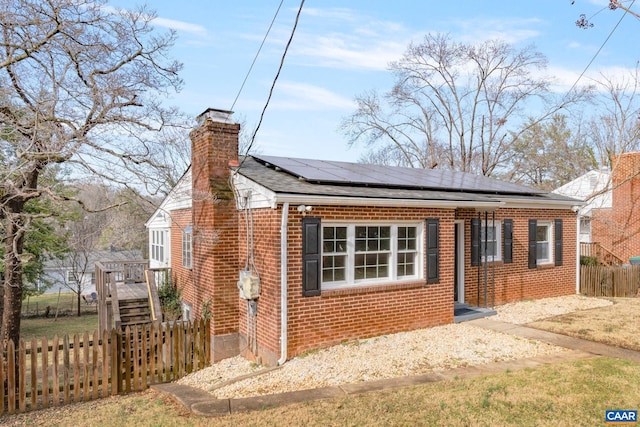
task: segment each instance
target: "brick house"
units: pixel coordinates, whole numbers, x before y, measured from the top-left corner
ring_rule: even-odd
[[[213,361],[239,354],[270,366],[314,348],[362,338],[451,323],[457,320],[455,309],[489,311],[495,305],[522,299],[566,295],[576,293],[576,213],[578,200],[484,177],[462,173],[266,156],[237,157],[239,125],[231,122],[229,111],[209,109],[198,117],[198,127],[192,131],[192,166],[182,185],[191,185],[190,205],[165,201],[164,207],[174,205],[177,209],[161,211],[171,219],[163,225],[170,238],[163,241],[170,253],[170,266],[183,293],[185,317],[211,316]]]
[[[580,233],[582,242],[597,244],[599,252],[608,254],[622,263],[628,263],[631,257],[640,256],[640,210],[638,206],[640,202],[640,152],[628,152],[612,158],[612,170],[604,169],[588,172],[575,180],[555,190],[555,193],[580,199],[586,202],[579,212],[581,228]]]

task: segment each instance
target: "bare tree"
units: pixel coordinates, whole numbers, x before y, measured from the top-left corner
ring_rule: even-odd
[[[596,153],[600,165],[613,169],[612,158],[617,155],[632,151],[640,151],[640,69],[637,67],[627,75],[612,77],[603,76],[596,82],[599,94],[596,100],[597,104],[596,113],[591,119],[588,136],[590,144]]]
[[[447,34],[427,34],[421,44],[411,44],[402,58],[389,66],[397,77],[394,88],[382,97],[372,91],[356,99],[358,107],[354,114],[343,121],[342,128],[352,144],[363,141],[370,147],[389,156],[386,160],[392,163],[413,167],[430,168],[438,167],[490,176],[512,160],[511,144],[532,126],[551,117],[562,108],[580,100],[587,91],[583,90],[555,99],[550,90],[551,79],[537,76],[546,69],[546,58],[530,47],[518,50],[501,41],[489,41],[475,45],[455,42]],[[531,119],[531,107],[534,103],[541,113]]]
[[[109,220],[108,208],[112,206],[108,187],[95,182],[82,185],[76,187],[77,198],[82,201],[82,205],[75,206],[75,211],[71,215],[71,219],[66,222],[65,227],[68,237],[67,241],[69,250],[62,256],[55,259],[55,263],[64,274],[59,282],[76,294],[77,306],[77,315],[81,316],[81,296],[86,289],[87,279],[93,270],[93,266],[91,264],[95,262],[91,255],[97,249],[101,235]]]
[[[43,185],[39,177],[50,167],[66,163],[77,176],[83,172],[103,177],[119,184],[144,186],[152,176],[139,174],[150,162],[154,132],[173,120],[174,112],[161,107],[161,101],[167,92],[179,89],[182,82],[178,76],[181,64],[168,60],[168,51],[175,39],[175,32],[159,33],[150,25],[155,14],[144,8],[128,11],[107,7],[106,1],[72,0],[7,0],[0,4],[0,146],[0,221],[4,223],[5,271],[1,335],[3,343],[19,338],[22,288],[22,256],[25,233],[34,217],[24,209],[30,200],[46,196],[56,201],[67,197],[58,193],[55,185]]]

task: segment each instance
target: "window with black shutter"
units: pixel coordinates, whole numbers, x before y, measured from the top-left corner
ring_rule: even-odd
[[[481,250],[480,246],[481,222],[479,218],[472,218],[471,221],[471,265],[476,266],[480,265],[480,256]]]
[[[563,224],[562,219],[554,219],[554,239],[555,243],[554,250],[555,266],[562,266],[563,262]]]
[[[503,222],[503,243],[504,247],[503,254],[503,259],[504,263],[513,263],[513,219],[505,219]]]
[[[528,226],[528,268],[536,268],[537,266],[537,220],[533,219],[529,219]]]
[[[320,283],[321,285],[321,222],[320,218],[310,218],[306,217],[302,219],[302,242],[303,262],[302,269],[303,281],[302,285],[303,291],[303,296],[318,296],[321,292]]]
[[[430,218],[426,220],[426,249],[427,271],[427,283],[439,283],[439,219],[435,218]]]

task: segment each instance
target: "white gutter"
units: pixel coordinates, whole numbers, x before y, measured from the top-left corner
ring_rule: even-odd
[[[287,249],[288,227],[287,229],[289,202],[284,202],[282,210],[281,233],[281,316],[281,331],[280,344],[281,348],[280,352],[281,356],[277,362],[280,366],[285,363],[287,359],[287,322],[288,318],[287,293]]]
[[[581,217],[579,209],[576,216],[577,225],[576,223],[576,294],[580,294],[580,233]]]
[[[525,199],[503,199],[503,207],[508,208],[535,209],[568,209],[583,205],[582,201],[574,200],[547,200],[536,202]]]
[[[465,200],[457,201],[429,199],[406,199],[384,198],[351,197],[343,196],[327,196],[296,194],[275,194],[271,200],[272,208],[281,203],[301,204],[310,205],[340,205],[363,206],[382,206],[405,207],[419,207],[450,208],[465,207],[472,208],[485,207],[492,208],[505,206],[502,201],[475,201]]]

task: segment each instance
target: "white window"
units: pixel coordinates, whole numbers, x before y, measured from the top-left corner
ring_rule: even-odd
[[[323,223],[322,232],[322,282],[324,290],[362,284],[388,283],[391,281],[420,279],[422,275],[422,224],[339,224]]]
[[[188,303],[183,301],[182,304],[182,320],[189,321],[193,321],[192,314],[192,305]]]
[[[502,260],[502,247],[501,243],[502,225],[500,221],[490,221],[486,223],[483,222],[480,232],[480,249],[482,261],[487,261],[489,262]]]
[[[166,231],[162,230],[152,230],[151,235],[152,236],[151,243],[151,259],[160,262],[164,262],[164,255],[165,235]]]
[[[76,282],[76,278],[74,273],[72,270],[68,270],[66,273],[67,278],[67,282],[70,283],[74,283]]]
[[[538,265],[552,262],[552,226],[551,222],[542,221],[538,221],[536,229],[536,260]]]
[[[581,218],[580,221],[580,233],[583,234],[590,234],[591,232],[591,219],[589,218]]]
[[[182,266],[186,268],[192,268],[192,227],[188,226],[182,233]]]

